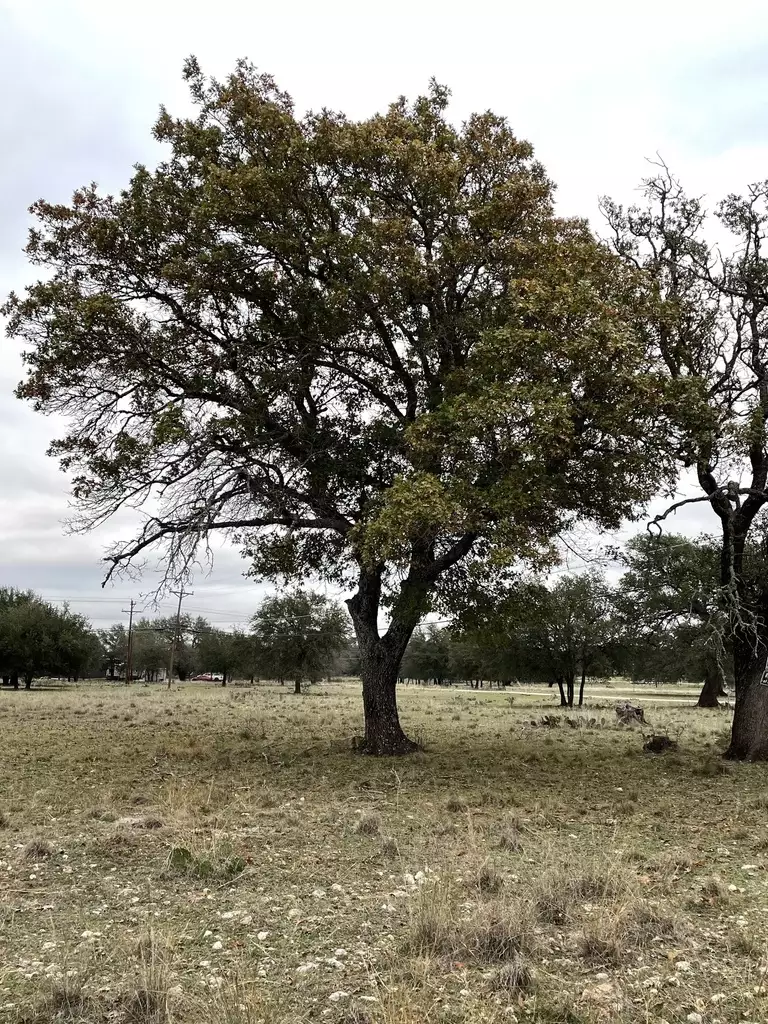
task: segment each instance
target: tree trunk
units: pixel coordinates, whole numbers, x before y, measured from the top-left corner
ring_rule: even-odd
[[[222,678],[221,685],[222,687],[226,687],[227,681],[227,675],[226,671],[222,673]]]
[[[14,690],[19,690],[19,677],[18,673],[13,673],[11,677],[11,683]]]
[[[33,678],[32,674],[27,673],[24,675],[25,689],[30,691],[32,684]]]
[[[725,753],[726,758],[737,760],[757,761],[768,760],[768,667],[767,663],[768,648],[763,638],[756,645],[747,638],[737,638],[734,647],[734,664],[736,701],[730,744]]]
[[[559,690],[560,698],[560,707],[568,707],[564,688],[562,680],[558,678],[557,685]]]
[[[585,666],[582,666],[580,685],[579,691],[578,706],[582,708],[583,704],[584,693],[586,678],[586,671]]]
[[[719,704],[718,697],[722,688],[722,681],[720,675],[712,664],[706,663],[704,673],[704,683],[697,702],[697,707],[706,708],[719,708]]]
[[[365,735],[361,752],[378,756],[396,756],[410,753],[418,749],[418,745],[410,740],[403,731],[400,724],[396,698],[396,686],[400,659],[390,655],[380,647],[374,651],[362,653],[361,664],[365,726]]]
[[[357,748],[360,752],[376,756],[396,756],[414,752],[419,746],[406,736],[400,724],[396,696],[397,682],[402,659],[413,632],[426,608],[426,585],[407,579],[400,585],[400,594],[392,609],[389,628],[383,636],[379,635],[378,620],[381,597],[383,566],[372,570],[361,569],[357,593],[346,602],[353,622],[360,655],[360,672],[362,680],[365,736]]]
[[[301,680],[297,678],[294,683],[294,694],[301,695],[302,691],[301,686]]]
[[[567,680],[567,704],[569,708],[573,708],[574,704],[575,678],[573,674],[570,674]]]
[[[9,686],[10,684],[10,677],[9,675],[6,675],[2,676],[2,685],[5,686]]]

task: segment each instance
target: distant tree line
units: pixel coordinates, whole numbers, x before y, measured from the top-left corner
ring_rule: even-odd
[[[558,691],[561,706],[583,705],[587,680],[619,675],[641,682],[689,681],[701,684],[700,705],[714,707],[734,679],[728,624],[718,580],[718,547],[708,538],[695,540],[672,534],[657,538],[643,533],[612,554],[621,571],[613,583],[599,570],[560,576],[548,581],[526,579],[498,589],[447,623],[425,623],[413,633],[401,663],[400,681],[473,686],[545,683]],[[202,674],[225,685],[230,679],[271,679],[292,683],[295,691],[330,674],[359,674],[360,658],[342,605],[316,593],[299,589],[265,598],[246,628],[220,629],[201,616],[139,618],[132,631],[131,677],[153,682],[166,677],[171,643],[175,639],[175,672],[182,681]],[[30,687],[35,676],[105,676],[113,680],[124,679],[128,662],[128,631],[123,623],[95,631],[84,617],[51,605],[31,592],[0,589],[0,663],[4,685]]]
[[[626,548],[613,554],[623,573],[613,585],[600,571],[564,575],[548,586],[539,581],[519,583],[447,624],[424,626],[414,632],[402,662],[401,679],[444,684],[464,682],[477,688],[486,683],[502,685],[544,683],[558,690],[561,706],[583,705],[587,679],[626,676],[639,683],[688,682],[702,684],[699,706],[716,707],[734,680],[727,616],[718,582],[719,552],[716,543],[707,537],[696,540],[672,534],[657,537],[642,533],[628,542]]]
[[[215,627],[205,617],[186,615],[149,618],[140,618],[133,627],[131,639],[131,678],[152,681],[163,679],[169,667],[171,642],[175,639],[174,671],[182,682],[202,673],[225,684],[234,677],[248,679],[266,678],[292,682],[295,692],[301,692],[302,681],[317,682],[326,674],[357,670],[357,659],[345,613],[338,604],[315,592],[298,590],[289,594],[267,597],[254,615],[248,629],[227,630]],[[124,680],[128,665],[129,631],[121,622],[103,630],[94,629],[85,617],[56,607],[32,592],[0,588],[0,671],[4,685],[19,689],[20,681],[28,690],[36,677],[62,678],[105,677],[114,680]]]
[[[68,608],[59,609],[31,592],[4,587],[0,589],[0,673],[4,685],[18,689],[21,681],[26,689],[30,688],[35,677],[42,675],[57,675],[76,679],[94,669],[100,661],[100,647],[98,638],[84,617],[71,612]]]

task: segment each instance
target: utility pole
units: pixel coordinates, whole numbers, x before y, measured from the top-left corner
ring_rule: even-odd
[[[193,592],[185,592],[183,584],[179,591],[171,591],[174,595],[178,595],[178,602],[175,627],[172,637],[170,653],[167,689],[170,689],[172,680],[176,647],[179,638],[180,630],[180,621],[182,601],[184,596],[193,596]]]
[[[133,661],[133,652],[132,647],[133,641],[132,634],[133,610],[134,612],[135,601],[131,598],[129,610],[123,609],[122,611],[129,614],[129,623],[127,644],[126,661],[125,668],[126,678],[125,682],[127,686],[132,679]]]

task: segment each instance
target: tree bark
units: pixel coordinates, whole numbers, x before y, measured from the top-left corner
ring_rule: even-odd
[[[570,674],[567,679],[566,683],[567,689],[567,706],[572,709],[574,705],[575,681],[574,674]]]
[[[586,678],[586,671],[585,666],[582,666],[580,685],[579,691],[578,706],[582,708],[583,704],[584,693]]]
[[[378,756],[396,756],[410,753],[418,749],[418,745],[409,739],[401,728],[396,698],[396,686],[400,659],[381,647],[374,647],[372,651],[361,652],[361,669],[365,723],[365,735],[361,752]]]
[[[18,673],[13,673],[11,677],[11,683],[14,690],[19,690],[19,677]]]
[[[378,616],[381,594],[381,572],[362,570],[357,592],[347,603],[354,627],[359,649],[363,696],[365,735],[358,749],[362,753],[378,756],[398,756],[414,752],[419,746],[406,736],[400,724],[396,696],[396,689],[401,661],[409,640],[421,614],[417,595],[406,595],[405,585],[400,590],[409,600],[402,599],[402,611],[394,607],[389,627],[384,636],[380,636],[378,628]]]
[[[557,685],[559,690],[560,698],[560,707],[566,707],[568,706],[565,692],[562,679],[557,679]]]
[[[768,760],[768,647],[764,638],[750,643],[749,638],[738,637],[734,645],[734,661],[736,700],[730,745],[723,756],[735,760],[760,761]]]
[[[25,687],[26,690],[30,690],[32,685],[33,677],[31,674],[27,673],[24,677]]]
[[[719,708],[719,703],[718,698],[723,688],[721,675],[714,664],[706,663],[704,673],[704,683],[696,706],[703,708]]]
[[[301,686],[301,680],[297,678],[294,682],[294,694],[301,695],[302,691]]]

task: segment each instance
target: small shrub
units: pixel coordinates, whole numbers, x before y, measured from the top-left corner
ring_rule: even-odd
[[[624,888],[617,876],[606,867],[593,866],[582,873],[569,874],[566,868],[557,868],[545,873],[539,878],[534,890],[534,904],[537,916],[541,922],[562,925],[570,918],[575,905],[599,902],[615,898],[623,892]]]
[[[736,953],[757,960],[762,960],[765,952],[765,946],[755,935],[742,929],[738,929],[733,934],[729,944],[731,950]]]
[[[531,970],[522,956],[518,953],[514,958],[500,967],[495,973],[492,979],[492,986],[497,990],[513,995],[517,995],[530,992],[533,987],[534,978]]]
[[[170,982],[164,952],[167,948],[152,930],[151,931],[139,941],[138,951],[140,962],[135,984],[120,1000],[125,1024],[171,1024],[170,992]]]
[[[522,842],[519,830],[516,826],[512,825],[505,828],[498,834],[495,845],[497,849],[503,851],[514,852],[519,851],[522,847]]]
[[[701,888],[701,894],[704,901],[716,905],[722,905],[727,903],[729,899],[729,894],[726,887],[719,878],[711,877],[704,881]]]
[[[156,830],[164,827],[165,823],[160,817],[149,816],[135,822],[134,827],[139,829],[152,830]]]
[[[133,858],[136,854],[140,847],[140,839],[130,831],[125,829],[119,829],[95,841],[90,845],[95,855],[104,857],[110,860],[124,861]]]
[[[681,872],[686,873],[691,871],[695,865],[695,859],[689,851],[680,849],[672,849],[660,853],[651,858],[647,863],[648,870],[660,876],[677,877]]]
[[[117,820],[118,816],[116,812],[110,809],[99,807],[93,807],[86,812],[85,817],[90,820],[96,820],[108,822],[113,822]]]
[[[408,940],[409,950],[419,956],[439,956],[453,954],[456,948],[456,935],[450,905],[445,891],[439,886],[423,887],[412,910]]]
[[[460,940],[459,947],[466,956],[482,963],[502,963],[514,960],[518,955],[531,947],[534,929],[532,916],[529,905],[519,900],[500,903],[494,903],[478,908],[467,921],[461,921],[459,931]]]
[[[271,1005],[265,1003],[261,986],[246,982],[236,976],[218,988],[212,998],[207,997],[202,1008],[203,1019],[212,1024],[246,1024],[276,1024],[283,1019]]]
[[[660,754],[670,750],[675,751],[678,749],[678,741],[671,739],[667,734],[653,734],[644,739],[643,750],[648,753]]]
[[[54,851],[52,846],[45,839],[37,838],[27,843],[22,852],[22,858],[29,861],[37,862],[48,858],[53,855]]]
[[[400,851],[397,841],[391,837],[383,837],[381,845],[381,850],[383,857],[392,858],[399,856]]]
[[[84,991],[82,980],[77,975],[65,976],[50,983],[32,1014],[29,1024],[49,1024],[53,1021],[60,1021],[69,1024],[80,1024],[89,1019],[101,1019],[100,1008],[95,999]]]
[[[597,914],[586,923],[579,944],[580,955],[591,962],[615,965],[621,963],[629,950],[645,948],[655,937],[668,937],[674,935],[676,928],[676,920],[645,901],[636,901],[610,908]]]
[[[227,849],[213,847],[200,852],[194,852],[183,846],[175,846],[170,849],[166,864],[166,870],[189,875],[203,879],[215,877],[225,879],[231,878],[241,873],[246,868],[246,863],[243,858],[232,853]]]
[[[498,894],[503,887],[504,881],[502,876],[493,863],[486,862],[479,869],[474,879],[474,883],[480,894],[486,897]]]
[[[446,810],[450,813],[460,813],[465,811],[468,809],[468,805],[464,799],[456,797],[450,797],[446,803]]]
[[[354,826],[354,831],[359,834],[371,836],[379,834],[381,829],[381,823],[379,817],[375,814],[369,812],[365,812],[359,816]]]

